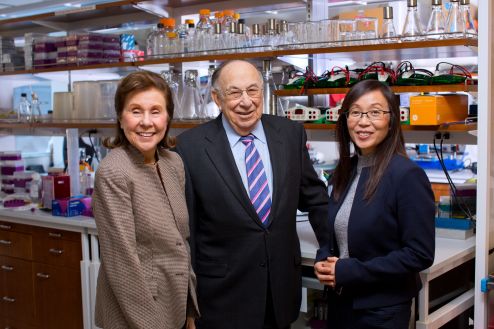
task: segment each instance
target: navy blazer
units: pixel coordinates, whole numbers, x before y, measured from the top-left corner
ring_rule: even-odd
[[[201,317],[197,324],[200,329],[244,329],[263,328],[269,282],[278,327],[286,327],[299,316],[301,297],[301,251],[296,229],[296,210],[309,211],[309,218],[321,245],[328,244],[328,206],[329,198],[325,185],[318,177],[311,163],[306,146],[306,135],[302,125],[284,118],[267,115],[262,116],[262,122],[268,145],[273,173],[272,205],[267,227],[260,222],[242,182],[220,116],[216,119],[183,133],[177,138],[177,151],[182,156],[186,170],[186,190],[191,229],[191,244],[194,268],[197,276],[198,296]]]
[[[369,200],[364,200],[365,186],[369,177],[370,167],[363,168],[358,184],[348,223],[348,242],[349,258],[339,260],[336,264],[336,290],[352,296],[354,309],[359,309],[392,305],[408,301],[415,297],[422,285],[419,276],[419,272],[431,266],[434,260],[435,242],[435,209],[434,198],[430,183],[424,171],[410,159],[396,154],[389,163],[373,197]],[[330,253],[339,256],[334,230],[335,217],[345,197],[352,180],[350,180],[343,196],[337,202],[331,194],[330,203],[330,235],[332,239]],[[357,158],[354,157],[352,169],[355,178]]]

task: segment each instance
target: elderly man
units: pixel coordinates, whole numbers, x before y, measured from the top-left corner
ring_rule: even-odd
[[[199,309],[202,315],[197,324],[200,329],[273,329],[289,328],[291,323],[298,318],[301,300],[301,260],[300,247],[296,229],[296,210],[307,211],[313,228],[317,234],[320,245],[327,245],[328,196],[325,186],[319,179],[311,164],[306,146],[306,135],[302,126],[287,119],[263,114],[262,79],[258,70],[247,61],[235,60],[221,64],[212,77],[213,91],[211,95],[222,112],[216,119],[181,134],[177,140],[177,150],[182,157],[186,168],[186,189],[191,229],[191,243],[193,262],[198,282]]]

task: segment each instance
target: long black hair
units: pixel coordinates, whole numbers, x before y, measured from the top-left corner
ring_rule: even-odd
[[[388,86],[376,80],[365,80],[354,85],[345,97],[341,109],[340,115],[336,127],[336,137],[339,148],[339,160],[334,172],[332,180],[333,184],[333,195],[336,200],[344,194],[345,189],[351,178],[351,143],[353,143],[355,150],[360,154],[360,150],[351,139],[348,127],[346,114],[351,106],[361,97],[369,92],[380,91],[388,103],[390,114],[389,129],[387,134],[383,141],[377,146],[374,155],[374,164],[371,168],[370,177],[367,183],[365,191],[364,198],[368,200],[372,197],[393,155],[398,154],[406,156],[403,136],[400,124],[399,101],[396,96]]]

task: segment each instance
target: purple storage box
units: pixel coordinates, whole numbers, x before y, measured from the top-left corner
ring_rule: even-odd
[[[90,49],[80,50],[79,48],[78,53],[78,55],[77,56],[81,58],[101,58],[102,54],[103,54],[102,50],[98,49]]]
[[[1,175],[6,175],[10,176],[14,174],[14,172],[23,171],[24,171],[24,165],[16,164],[18,165],[5,165],[5,164],[0,166],[1,169],[0,170]]]
[[[103,44],[102,42],[92,41],[80,41],[78,45],[78,50],[83,50],[96,49],[100,50],[103,49]]]
[[[83,197],[81,200],[82,204],[83,202],[84,208],[82,214],[84,216],[93,217],[92,206],[92,197],[88,197]]]
[[[103,41],[103,35],[94,33],[79,33],[78,36],[79,43],[81,43],[81,41],[96,41],[100,42]]]
[[[0,155],[0,161],[10,161],[21,160],[22,158],[21,153],[19,152],[1,152]]]
[[[103,37],[103,42],[117,43],[118,45],[120,42],[120,35],[114,34],[104,34]]]

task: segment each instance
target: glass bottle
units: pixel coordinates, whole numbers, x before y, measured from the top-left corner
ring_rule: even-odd
[[[460,0],[460,11],[463,18],[464,25],[464,29],[465,37],[470,38],[475,38],[477,37],[477,33],[470,10],[470,0]]]
[[[383,21],[381,37],[383,38],[382,42],[385,43],[395,43],[399,40],[395,37],[397,36],[393,20],[393,7],[387,6],[388,7],[383,7]]]
[[[161,75],[168,85],[171,91],[172,99],[174,103],[174,116],[172,116],[176,119],[182,119],[182,112],[181,99],[179,93],[179,83],[174,78],[174,74],[172,70],[166,70],[168,71],[163,71],[162,70]]]
[[[185,70],[184,84],[185,82],[182,100],[182,119],[196,119],[202,117],[201,112],[201,100],[199,90],[197,84],[198,70]]]
[[[242,49],[239,51],[246,52],[244,51],[249,51],[251,50],[247,48],[250,48],[249,40],[245,32],[247,32],[245,30],[246,26],[241,22],[239,22],[238,25],[237,33],[237,37],[238,47]]]
[[[263,49],[263,38],[261,34],[260,33],[260,28],[259,24],[253,24],[251,29],[252,33],[249,42],[252,48],[252,51],[262,51]]]
[[[210,48],[208,48],[210,40],[209,40],[213,30],[213,25],[210,19],[210,9],[201,9],[199,12],[200,15],[199,20],[196,26],[195,41],[195,47],[196,51],[201,51],[205,52]]]
[[[153,47],[152,56],[157,59],[160,55],[164,55],[165,53],[166,39],[166,34],[164,31],[164,27],[162,23],[158,23],[156,32],[154,35],[153,44],[152,42]]]
[[[222,33],[222,25],[218,23],[214,23],[214,33],[206,46],[208,50],[209,49],[213,49],[220,53],[222,53],[226,47],[224,40],[225,42],[224,37]]]
[[[217,117],[220,113],[219,109],[217,105],[214,101],[211,95],[212,87],[212,76],[215,70],[215,69],[214,65],[210,65],[208,71],[208,82],[205,90],[204,97],[201,108],[201,113],[203,113],[206,119],[207,118],[212,119]]]
[[[42,116],[39,98],[35,92],[32,92],[31,97],[32,98],[31,105],[31,110],[32,114],[31,119],[32,122],[38,122],[40,121]]]
[[[444,17],[442,11],[442,0],[432,0],[432,8],[430,17],[427,26],[426,31],[427,39],[443,39],[445,30],[445,22]]]
[[[223,18],[221,23],[222,27],[222,31],[224,34],[231,33],[230,29],[232,21],[233,23],[234,21],[234,11],[232,10],[224,10],[223,13]]]
[[[450,0],[450,7],[448,12],[448,16],[446,22],[446,30],[445,28],[447,38],[461,38],[463,33],[465,24],[459,8],[459,0]]]
[[[18,107],[17,111],[18,119],[19,122],[27,122],[31,121],[32,112],[31,111],[31,105],[27,98],[27,94],[25,93],[21,93],[21,98]]]
[[[146,38],[146,55],[148,56],[152,56],[156,54],[154,54],[155,40],[156,36],[158,32],[157,32],[159,28],[160,24],[157,24],[148,34]]]
[[[403,41],[420,41],[423,31],[418,13],[417,6],[417,0],[407,0],[407,14],[404,25],[403,29],[402,38]]]

